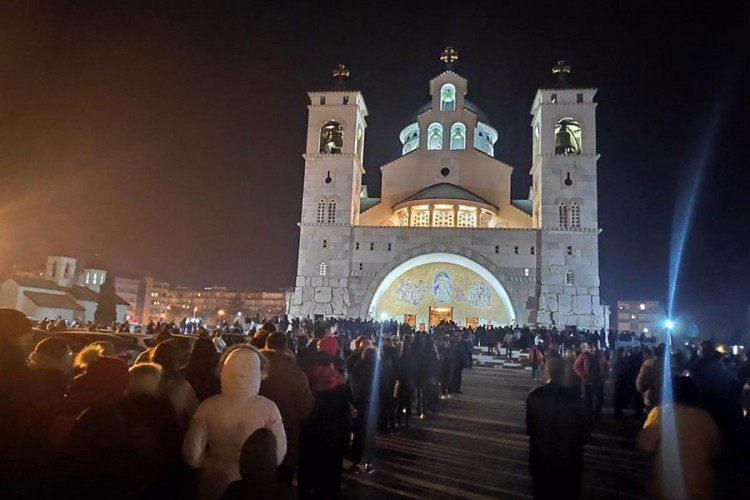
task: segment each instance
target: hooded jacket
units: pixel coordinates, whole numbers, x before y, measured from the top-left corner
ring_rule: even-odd
[[[261,381],[261,360],[255,350],[239,348],[230,353],[224,361],[221,371],[221,393],[204,401],[193,416],[183,444],[183,458],[191,467],[203,469],[197,496],[199,500],[220,498],[229,483],[240,479],[239,462],[241,448],[247,437],[259,428],[267,428],[275,434],[277,445],[277,465],[284,459],[287,447],[286,436],[279,411],[275,403],[258,394]]]

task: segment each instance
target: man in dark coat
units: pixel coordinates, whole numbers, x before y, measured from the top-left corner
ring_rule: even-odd
[[[527,398],[526,405],[527,432],[530,438],[530,462],[534,499],[578,498],[583,466],[583,448],[590,435],[589,423],[586,410],[578,394],[564,385],[565,364],[561,358],[553,357],[547,361],[546,368],[548,383],[531,391]]]
[[[267,337],[266,348],[262,351],[268,361],[268,373],[266,377],[261,383],[259,394],[275,402],[281,415],[287,438],[287,453],[278,470],[280,480],[286,484],[292,484],[296,467],[299,459],[299,436],[301,423],[312,413],[315,402],[305,373],[297,366],[294,356],[287,348],[287,339],[285,334],[278,332],[274,332]]]

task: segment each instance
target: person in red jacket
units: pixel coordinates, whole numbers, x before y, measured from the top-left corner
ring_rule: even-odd
[[[543,382],[543,376],[544,356],[541,350],[538,346],[534,345],[529,352],[528,357],[530,363],[532,368],[532,379],[535,381],[539,381]]]
[[[609,367],[603,352],[593,345],[589,345],[586,351],[579,355],[574,364],[574,370],[581,379],[584,387],[584,394],[588,411],[589,417],[598,423],[601,421],[601,413],[604,395],[604,383]]]

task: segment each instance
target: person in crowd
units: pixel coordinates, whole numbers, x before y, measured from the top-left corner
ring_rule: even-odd
[[[351,385],[353,404],[356,414],[354,422],[352,449],[352,472],[363,470],[368,473],[373,471],[372,461],[375,436],[375,431],[379,409],[379,399],[381,380],[378,374],[376,366],[379,362],[377,348],[368,346],[362,353],[361,361],[355,365],[352,371]]]
[[[565,386],[575,390],[580,394],[582,385],[581,380],[575,370],[575,362],[577,358],[575,350],[571,347],[565,349],[563,357],[565,368],[565,375],[564,384]]]
[[[543,376],[544,356],[541,350],[537,345],[533,345],[529,351],[528,358],[532,368],[532,380],[537,381],[543,381]]]
[[[351,397],[342,372],[335,367],[342,364],[340,359],[324,347],[310,358],[310,363],[306,372],[315,401],[313,412],[302,424],[300,432],[300,456],[298,478],[298,493],[301,500],[316,498],[335,499],[339,497],[343,460],[348,448],[350,434],[352,430],[352,414]]]
[[[463,370],[470,367],[471,359],[471,355],[467,354],[467,350],[472,348],[467,334],[462,334],[468,337],[462,340],[454,338],[451,339],[450,343],[453,353],[453,361],[450,386],[450,392],[453,394],[461,394],[462,380]]]
[[[118,358],[101,354],[102,350],[98,345],[88,353],[86,371],[76,376],[71,383],[69,391],[70,405],[75,411],[79,412],[92,407],[109,404],[121,398],[127,386],[128,378],[128,366],[126,362]]]
[[[397,403],[395,394],[396,376],[399,360],[399,350],[394,343],[394,339],[398,338],[394,335],[393,337],[385,337],[383,341],[381,361],[381,372],[380,403],[381,413],[383,417],[382,427],[389,432],[395,433],[398,427],[397,422]]]
[[[260,387],[260,394],[274,402],[277,406],[281,416],[287,439],[287,452],[278,469],[279,478],[283,483],[291,485],[299,458],[299,435],[301,423],[310,415],[314,406],[314,401],[307,378],[302,370],[296,365],[296,361],[293,355],[287,348],[287,338],[284,333],[274,332],[266,338],[266,347],[262,352],[268,362],[267,375],[263,380]],[[334,337],[326,337],[318,342],[330,345],[322,348],[330,350],[332,345],[334,356],[338,346]]]
[[[661,402],[661,397],[663,381],[665,344],[659,344],[642,364],[636,380],[636,388],[643,398],[644,403],[649,409],[658,406]]]
[[[178,421],[185,429],[198,406],[198,400],[192,386],[185,379],[180,371],[179,359],[180,353],[177,345],[174,341],[162,342],[154,348],[152,355],[152,361],[162,367],[162,372],[159,390],[160,396],[169,400],[173,407]]]
[[[267,322],[263,324],[261,329],[254,334],[251,344],[260,349],[265,348],[267,337],[272,334],[276,332],[276,327],[272,322]]]
[[[412,412],[412,403],[414,395],[417,373],[417,366],[412,347],[412,342],[411,337],[406,336],[403,340],[396,373],[396,384],[394,390],[398,405],[397,412],[398,424],[408,427]]]
[[[717,352],[714,344],[710,339],[700,343],[700,356],[692,365],[689,370],[699,392],[703,408],[711,414],[726,437],[731,439],[735,428],[741,417],[741,389],[742,385],[727,368],[720,353]]]
[[[326,328],[320,324],[316,324],[313,328],[313,335],[307,344],[300,346],[298,344],[297,357],[298,366],[304,371],[307,371],[307,367],[310,366],[311,361],[318,349],[317,343],[326,337]]]
[[[438,351],[439,353],[439,366],[438,371],[440,390],[440,399],[444,400],[450,398],[451,380],[451,376],[453,372],[453,366],[456,362],[455,357],[455,351],[451,347],[448,341],[444,340],[439,345]]]
[[[183,458],[189,466],[202,471],[197,494],[198,500],[208,500],[220,498],[229,483],[240,479],[239,466],[240,450],[247,437],[257,429],[266,428],[273,432],[277,441],[277,463],[281,463],[287,451],[286,437],[280,413],[275,403],[259,394],[260,385],[265,372],[265,358],[257,349],[248,344],[237,344],[226,350],[220,362],[221,393],[202,402],[191,420],[183,445]]]
[[[61,467],[65,472],[65,494],[70,497],[88,497],[94,491],[107,492],[107,498],[123,499],[132,498],[172,498],[187,492],[187,482],[180,459],[182,433],[170,404],[166,401],[157,397],[162,370],[158,364],[142,363],[131,368],[127,380],[127,387],[124,397],[106,404],[90,408],[83,413],[77,421],[63,450]]]
[[[565,385],[565,363],[562,358],[555,357],[547,360],[546,367],[547,383],[531,391],[526,400],[526,421],[530,447],[530,464],[534,499],[539,500],[565,498],[578,498],[580,490],[583,467],[583,449],[590,436],[589,419],[578,393]]]
[[[662,402],[651,410],[637,440],[637,446],[641,453],[652,457],[649,493],[652,498],[671,498],[714,499],[714,477],[713,462],[718,458],[720,451],[720,432],[714,420],[709,413],[699,408],[700,396],[697,386],[690,377],[673,377],[672,383],[673,402]],[[677,440],[664,435],[664,428],[669,428]]]
[[[370,338],[364,335],[359,335],[353,342],[354,349],[352,349],[350,354],[346,360],[346,371],[348,374],[352,374],[356,365],[359,364],[362,358],[362,352],[371,345]]]
[[[193,344],[186,366],[181,370],[184,377],[192,387],[199,403],[210,397],[220,392],[220,383],[217,374],[219,355],[212,341],[207,338],[198,338]]]
[[[614,380],[614,395],[613,399],[614,415],[615,419],[619,420],[623,418],[623,411],[628,405],[632,398],[633,386],[630,379],[630,356],[624,347],[619,347],[614,353],[612,357],[611,363]]]
[[[164,330],[159,330],[156,334],[153,339],[155,343],[154,347],[149,348],[140,353],[136,359],[135,364],[147,362],[151,362],[152,358],[152,353],[155,348],[160,344],[172,340],[172,336],[168,328]]]
[[[227,346],[226,341],[222,337],[221,330],[215,330],[212,335],[211,338],[216,350],[219,354],[223,353]]]
[[[276,452],[277,444],[275,434],[266,428],[261,428],[254,431],[245,441],[240,452],[240,460],[239,464],[241,479],[233,482],[229,485],[221,500],[244,500],[252,498],[258,500],[295,500],[297,496],[292,486],[280,480],[277,476],[277,459]]]
[[[574,367],[575,372],[582,379],[584,390],[584,394],[590,418],[597,423],[601,421],[601,414],[604,396],[604,386],[606,375],[608,371],[608,363],[602,351],[597,348],[594,344],[589,344],[586,351],[580,354],[575,362]]]

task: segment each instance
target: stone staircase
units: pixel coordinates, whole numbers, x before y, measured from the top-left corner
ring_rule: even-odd
[[[473,362],[475,366],[516,370],[532,370],[528,358],[528,349],[519,350],[513,349],[509,358],[507,355],[507,351],[504,347],[499,347],[499,355],[495,354],[489,355],[486,347],[474,347]]]

